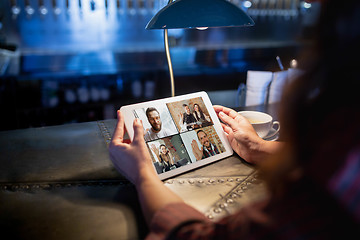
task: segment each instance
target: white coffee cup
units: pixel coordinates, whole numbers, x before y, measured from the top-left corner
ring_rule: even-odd
[[[248,120],[252,125],[260,138],[270,138],[274,136],[279,132],[280,128],[280,123],[277,121],[273,121],[273,119],[271,115],[262,112],[254,111],[239,111],[241,112],[237,112],[240,114]],[[277,130],[272,127],[276,126],[277,124]],[[275,130],[270,133],[270,129],[271,130]]]

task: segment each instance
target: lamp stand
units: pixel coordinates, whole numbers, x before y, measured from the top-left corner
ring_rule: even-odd
[[[168,35],[168,29],[164,29],[164,42],[166,54],[168,66],[170,75],[171,91],[171,96],[174,97],[175,95],[175,86],[173,72],[172,64],[171,59],[169,48]]]

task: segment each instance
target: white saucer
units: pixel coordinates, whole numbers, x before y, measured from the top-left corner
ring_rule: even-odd
[[[279,136],[279,132],[273,136],[271,137],[267,137],[273,135],[274,133],[275,131],[276,133],[276,129],[272,128],[272,130],[271,128],[267,136],[263,137],[264,140],[270,141],[274,141],[278,140]]]

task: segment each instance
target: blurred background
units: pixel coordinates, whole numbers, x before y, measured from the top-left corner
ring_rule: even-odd
[[[57,125],[115,118],[116,109],[127,104],[167,97],[171,95],[168,69],[164,47],[162,30],[145,30],[145,26],[156,12],[168,3],[163,0],[0,0],[0,97],[1,119],[0,130],[8,130]],[[289,68],[290,61],[297,58],[302,47],[311,44],[311,39],[319,8],[319,4],[309,4],[299,0],[230,0],[245,11],[255,20],[255,26],[246,28],[214,28],[203,31],[194,29],[169,30],[170,48],[174,71],[176,95],[200,91],[209,91],[212,102],[237,107],[236,101],[221,102],[221,99],[235,97],[226,93],[236,93],[240,83],[246,83],[246,74],[248,70],[280,71],[276,56],[280,56],[285,69]]]

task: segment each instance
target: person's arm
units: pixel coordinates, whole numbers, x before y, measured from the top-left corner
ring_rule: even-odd
[[[203,112],[204,116],[204,117],[207,122],[211,122],[210,117],[204,113]]]
[[[155,153],[154,154],[156,157],[159,163],[163,162],[162,161],[162,160],[159,156],[159,151],[154,144],[151,144],[150,146],[151,150]]]
[[[274,154],[276,152],[283,146],[283,142],[271,141],[267,141],[259,137],[254,129],[247,119],[242,116],[235,111],[229,108],[224,107],[215,105],[214,108],[215,111],[222,122],[222,126],[233,149],[237,154],[245,160],[250,163],[258,164],[263,160],[267,158],[270,154]]]
[[[169,159],[171,165],[174,165],[175,163],[174,158],[170,151],[169,152],[169,157],[170,161]]]
[[[197,121],[197,119],[196,112],[195,110],[192,114]]]
[[[189,117],[191,122],[193,123],[197,123],[197,119],[195,118],[193,114],[192,113]]]
[[[174,203],[183,203],[183,200],[177,195],[164,185],[157,175],[153,167],[150,155],[143,138],[143,129],[141,120],[135,119],[133,124],[134,132],[134,140],[129,144],[123,142],[124,134],[124,119],[122,113],[118,110],[118,121],[109,148],[110,159],[111,159],[116,169],[131,182],[135,185],[143,212],[143,213],[148,224],[150,224],[155,212],[169,204]]]
[[[185,115],[182,113],[180,113],[179,116],[180,116],[179,120],[180,132],[184,131],[186,130]]]

